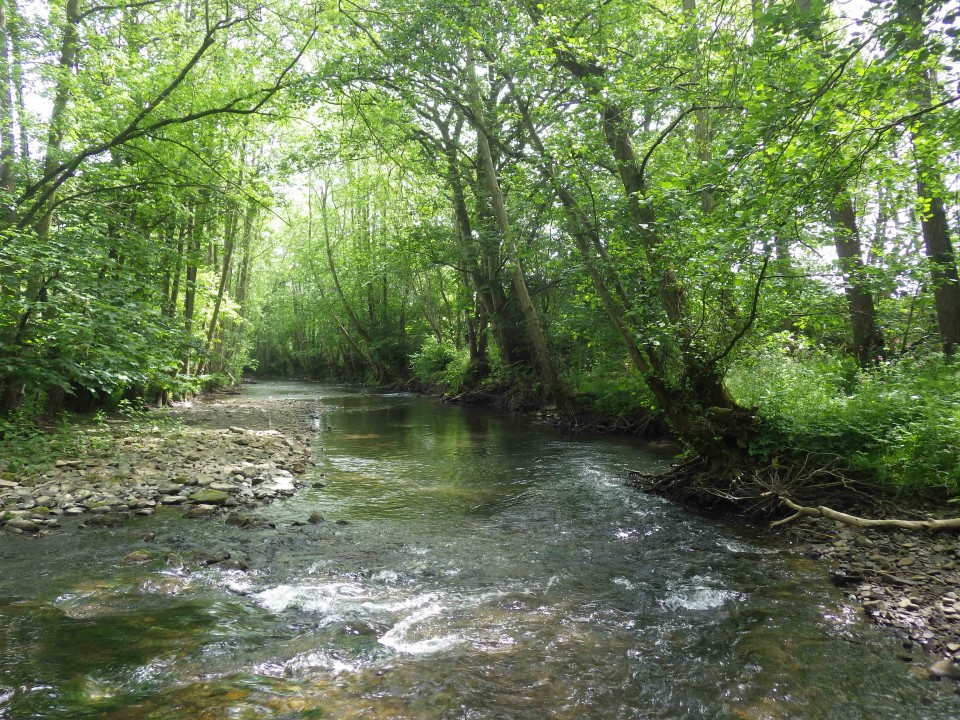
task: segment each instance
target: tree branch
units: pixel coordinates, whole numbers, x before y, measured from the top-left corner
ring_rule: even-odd
[[[701,110],[742,109],[740,106],[726,105],[704,105],[691,107],[685,110],[666,127],[648,149],[641,162],[639,168],[639,173],[641,180],[645,181],[645,171],[647,164],[656,148],[663,143],[672,131],[689,115]]]
[[[895,528],[911,530],[926,530],[930,531],[945,530],[960,530],[960,518],[952,518],[928,520],[878,519],[864,518],[837,511],[824,506],[811,507],[798,505],[788,498],[780,496],[780,501],[796,513],[786,519],[771,523],[771,527],[782,525],[801,517],[821,517],[839,522],[848,525],[866,528]]]

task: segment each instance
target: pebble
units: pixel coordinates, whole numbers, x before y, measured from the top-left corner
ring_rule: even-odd
[[[16,518],[16,517],[7,521],[5,525],[7,528],[23,532],[37,532],[40,530],[40,526],[34,521],[22,518]]]
[[[866,529],[839,528],[831,523],[811,519],[796,523],[784,531],[799,540],[804,555],[823,559],[830,564],[830,580],[842,579],[851,600],[865,615],[878,624],[892,628],[903,637],[909,637],[907,649],[917,663],[926,652],[935,655],[921,666],[925,674],[929,663],[941,656],[945,664],[935,664],[937,671],[930,670],[931,677],[953,677],[960,672],[953,664],[955,657],[960,658],[960,574],[950,557],[956,556],[956,544],[944,535],[898,532],[874,528]]]
[[[222,508],[254,507],[295,492],[288,469],[301,470],[306,464],[308,452],[306,435],[292,436],[275,429],[249,430],[234,424],[245,412],[216,403],[196,402],[192,407],[174,411],[185,419],[186,426],[158,436],[155,431],[134,432],[128,427],[115,437],[108,457],[59,458],[46,470],[11,478],[9,472],[0,481],[0,517],[6,517],[8,531],[37,533],[58,526],[57,516],[82,518],[85,526],[103,526],[109,523],[93,519],[128,512],[143,516],[154,515],[158,506],[185,505],[194,516],[217,513]],[[264,401],[257,401],[252,426],[280,421],[306,434],[305,414],[287,405],[271,408],[271,417],[263,410]],[[236,419],[228,428],[223,421],[230,414]],[[214,507],[213,511],[194,509],[200,506]],[[252,485],[259,486],[255,494]]]

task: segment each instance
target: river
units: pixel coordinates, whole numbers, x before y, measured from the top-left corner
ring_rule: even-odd
[[[928,682],[898,658],[898,641],[868,625],[825,579],[825,570],[735,526],[712,522],[622,486],[627,469],[653,470],[670,462],[663,452],[624,439],[569,436],[518,418],[404,394],[381,394],[303,383],[262,383],[248,388],[243,400],[278,396],[304,407],[314,436],[313,466],[298,494],[257,511],[276,528],[242,529],[214,520],[184,520],[176,510],[130,521],[119,528],[62,532],[43,539],[0,535],[0,718],[95,718],[107,720],[244,720],[250,718],[736,718],[922,719],[960,717],[960,700],[951,684]],[[189,561],[197,549],[245,556],[247,571]],[[161,551],[154,562],[133,565],[122,558],[142,546]],[[324,522],[301,524],[315,511]]]

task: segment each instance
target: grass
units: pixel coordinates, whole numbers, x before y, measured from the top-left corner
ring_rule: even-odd
[[[762,429],[751,450],[762,457],[814,454],[836,458],[839,465],[865,474],[876,481],[905,491],[919,491],[935,488],[960,496],[960,362],[947,362],[940,354],[899,360],[861,371],[848,360],[819,349],[789,350],[783,347],[770,347],[736,366],[728,379],[731,390],[739,403],[756,408]]]
[[[116,412],[108,414],[100,410],[91,414],[63,413],[55,418],[43,417],[27,407],[10,416],[0,419],[0,458],[6,461],[0,476],[6,479],[16,479],[15,474],[33,475],[52,467],[57,460],[105,456],[113,449],[118,434],[136,435],[170,429],[179,423],[162,410],[147,410],[122,401]]]

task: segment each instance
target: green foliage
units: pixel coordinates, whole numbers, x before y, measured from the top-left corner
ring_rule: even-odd
[[[433,336],[425,340],[419,351],[412,356],[410,365],[416,378],[428,383],[440,381],[447,368],[453,361],[456,356],[456,350],[449,343],[437,341]]]
[[[588,405],[592,411],[602,416],[614,416],[627,415],[642,409],[652,409],[655,405],[654,399],[646,385],[629,363],[620,358],[619,362],[600,362],[588,370],[572,371],[567,374],[571,386],[581,405]]]
[[[908,358],[859,372],[849,359],[815,349],[796,349],[771,344],[767,349],[737,365],[731,376],[731,387],[740,402],[757,406],[762,429],[750,450],[768,461],[776,457],[798,461],[808,454],[835,462],[896,488],[916,490],[926,487],[939,487],[955,494],[960,493],[960,366],[933,355],[920,359]]]
[[[40,471],[53,467],[57,460],[104,456],[112,451],[117,437],[132,434],[146,435],[169,432],[180,427],[180,422],[161,409],[149,409],[140,401],[120,400],[115,413],[109,413],[99,410],[91,415],[63,413],[53,420],[36,415],[38,408],[28,403],[14,413],[0,419],[0,455],[7,463],[7,471],[13,474]]]
[[[414,377],[425,385],[440,385],[445,387],[448,393],[457,393],[469,379],[468,374],[470,363],[469,353],[463,350],[457,350],[451,343],[438,341],[432,335],[424,341],[420,350],[412,355],[410,365]]]

